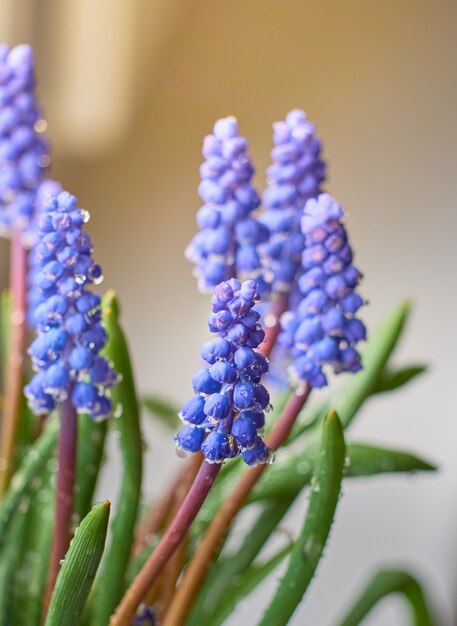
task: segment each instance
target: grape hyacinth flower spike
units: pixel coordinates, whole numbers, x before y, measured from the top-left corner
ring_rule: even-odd
[[[233,116],[216,121],[213,133],[204,139],[203,148],[204,163],[200,166],[201,180],[199,187],[199,194],[204,203],[197,213],[197,222],[200,230],[193,238],[186,250],[186,257],[194,263],[199,289],[204,292],[210,292],[218,283],[231,278],[259,278],[261,273],[261,264],[258,250],[258,246],[268,238],[268,229],[251,215],[260,204],[259,196],[251,183],[254,172],[254,168],[248,152],[247,139],[238,135],[238,122]]]
[[[321,143],[315,132],[315,126],[306,118],[306,114],[300,110],[291,110],[283,121],[276,122],[273,126],[273,138],[274,146],[271,153],[273,163],[267,170],[267,179],[268,185],[262,196],[262,201],[265,209],[258,218],[268,229],[270,234],[267,242],[260,246],[264,264],[272,275],[272,292],[289,292],[295,288],[302,253],[305,245],[304,236],[300,228],[300,217],[307,199],[317,197],[321,190],[321,185],[325,178],[325,164],[321,157]]]
[[[0,48],[0,232],[8,236],[14,228],[26,233],[31,228],[34,215],[36,191],[44,177],[50,161],[48,145],[40,134],[47,127],[41,116],[35,93],[35,65],[33,52],[30,46],[22,45],[12,48],[4,44]]]
[[[364,302],[356,289],[363,274],[352,264],[353,256],[343,221],[344,211],[330,194],[322,194],[307,201],[301,221],[301,226],[306,246],[302,256],[302,273],[298,282],[301,299],[295,310],[284,315],[281,321],[283,329],[279,341],[291,351],[293,361],[290,370],[293,380],[307,383],[312,387],[322,387],[327,385],[327,378],[323,370],[325,365],[330,365],[337,374],[345,371],[356,372],[361,368],[361,358],[355,347],[358,342],[366,338],[365,324],[355,315]]]
[[[209,365],[196,373],[193,379],[194,395],[182,408],[180,415],[185,424],[176,437],[179,449],[188,452],[196,452],[201,449],[208,463],[221,463],[240,454],[248,465],[271,462],[273,453],[265,444],[261,433],[265,422],[265,412],[271,411],[269,395],[266,389],[261,383],[262,376],[268,372],[268,360],[256,350],[264,338],[264,332],[259,324],[260,314],[253,308],[259,297],[257,283],[252,279],[241,282],[236,279],[231,279],[216,286],[212,300],[212,312],[209,317],[209,329],[218,336],[203,344],[201,356]]]
[[[90,237],[84,230],[84,224],[89,216],[87,211],[77,208],[77,199],[65,191],[55,197],[48,197],[40,217],[39,240],[34,250],[34,309],[30,314],[38,335],[29,348],[35,374],[24,390],[31,408],[37,414],[48,413],[56,407],[56,403],[69,399],[77,412],[86,413],[93,418],[99,419],[107,416],[112,408],[106,389],[116,384],[117,377],[110,365],[99,353],[106,343],[107,337],[101,322],[100,297],[87,288],[92,284],[98,284],[102,279],[101,267],[92,261],[92,247]]]

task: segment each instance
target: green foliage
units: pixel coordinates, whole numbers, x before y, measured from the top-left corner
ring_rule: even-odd
[[[0,547],[2,546],[6,536],[5,534],[14,514],[23,498],[28,496],[31,485],[35,477],[39,475],[44,465],[50,461],[53,452],[56,444],[58,432],[58,422],[52,419],[43,432],[33,445],[29,449],[19,469],[13,477],[8,491],[0,504]]]
[[[391,594],[401,594],[409,604],[411,609],[412,625],[417,626],[433,626],[434,622],[427,604],[425,596],[418,581],[406,571],[385,569],[375,574],[344,618],[338,626],[358,626],[380,600]]]
[[[120,447],[123,469],[119,501],[111,527],[111,539],[91,596],[90,604],[91,622],[96,626],[107,623],[111,614],[117,605],[124,589],[126,572],[128,565],[132,546],[141,490],[143,446],[141,436],[139,411],[133,373],[127,343],[119,321],[119,305],[114,292],[108,292],[103,299],[102,304],[103,319],[109,340],[103,354],[112,364],[121,377],[120,381],[111,394],[113,404],[120,407],[120,412],[112,422]]]
[[[157,419],[162,424],[174,432],[179,427],[180,421],[178,417],[179,409],[169,401],[158,395],[152,395],[144,395],[140,400],[141,404],[148,414]]]
[[[46,620],[45,626],[76,626],[80,623],[85,604],[104,550],[108,524],[110,504],[107,500],[96,505],[84,519],[75,534],[60,570],[52,596]]]
[[[427,366],[423,365],[415,365],[393,370],[385,369],[380,375],[377,383],[372,392],[372,394],[382,393],[394,390],[405,385],[427,371]]]
[[[78,415],[78,440],[85,443],[78,446],[77,454],[76,477],[75,512],[78,520],[83,519],[91,509],[93,502],[94,494],[103,458],[108,422],[104,421],[98,422],[93,420],[86,415]]]
[[[310,501],[303,529],[292,549],[287,569],[272,600],[260,622],[260,626],[283,626],[288,622],[301,600],[313,577],[324,550],[333,520],[339,496],[345,460],[345,446],[341,424],[335,411],[330,411],[324,419],[320,451],[313,475]]]
[[[25,521],[27,532],[23,539],[20,552],[20,559],[14,577],[13,603],[11,618],[11,626],[35,626],[40,623],[42,612],[42,602],[44,594],[51,547],[52,534],[54,530],[55,486],[52,480],[52,463],[48,463],[43,468],[40,474],[34,479],[30,493],[30,502]]]

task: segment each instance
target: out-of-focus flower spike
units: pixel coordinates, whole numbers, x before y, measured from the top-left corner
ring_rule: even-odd
[[[33,224],[37,189],[45,176],[50,162],[49,148],[42,135],[47,123],[42,120],[35,92],[36,84],[34,55],[30,46],[24,44],[11,48],[2,45],[0,57],[0,233],[8,236],[13,228],[19,230],[27,235]]]
[[[270,234],[267,242],[260,247],[263,262],[267,274],[271,276],[271,285],[273,292],[291,292],[296,286],[297,273],[300,269],[300,262],[305,243],[300,227],[300,217],[307,199],[317,197],[321,190],[321,185],[325,178],[325,164],[321,157],[321,143],[316,134],[314,125],[306,117],[304,111],[292,110],[283,121],[277,122],[273,125],[273,138],[274,146],[271,153],[273,163],[267,170],[267,179],[268,185],[261,199],[265,208],[258,219],[267,227]]]
[[[361,358],[355,347],[358,342],[365,339],[366,333],[365,324],[355,315],[364,302],[356,290],[362,275],[352,263],[353,256],[343,221],[344,211],[330,194],[323,194],[307,201],[301,221],[301,227],[305,242],[305,249],[302,255],[302,272],[298,282],[301,297],[294,308],[282,317],[282,331],[278,341],[290,350],[293,360],[290,370],[294,380],[307,383],[312,387],[324,387],[327,383],[324,366],[331,366],[336,373],[347,371],[356,373],[361,367]]]
[[[254,168],[248,152],[247,140],[239,135],[237,121],[233,116],[217,120],[212,134],[205,137],[203,145],[204,163],[200,166],[201,181],[199,188],[199,194],[204,203],[197,213],[197,223],[200,229],[186,249],[186,257],[194,264],[199,289],[204,292],[209,292],[222,281],[234,278],[260,277],[261,265],[258,246],[268,238],[268,230],[252,214],[260,203],[259,197],[251,182],[254,172]]]
[[[203,345],[201,355],[210,367],[198,371],[192,380],[196,395],[183,405],[180,415],[185,425],[177,435],[178,453],[202,451],[208,462],[219,463],[241,454],[246,463],[253,465],[272,461],[272,455],[262,438],[261,431],[264,425],[264,413],[271,410],[268,391],[261,383],[262,378],[268,371],[268,360],[255,350],[265,337],[259,323],[260,314],[253,308],[259,298],[257,281],[250,279],[242,283],[235,278],[216,286],[212,299],[212,312],[208,319],[209,329],[218,335]]]
[[[35,375],[24,390],[31,408],[37,414],[46,413],[55,408],[56,403],[69,398],[77,411],[87,413],[95,419],[100,419],[110,414],[111,406],[107,393],[108,388],[116,383],[117,377],[110,365],[98,354],[107,342],[106,333],[101,322],[100,297],[87,288],[102,281],[101,269],[92,259],[92,247],[90,238],[84,230],[87,212],[78,208],[76,198],[67,192],[62,192],[55,196],[47,192],[59,190],[55,183],[42,190],[42,205],[40,209],[38,240],[33,249],[33,270],[31,274],[29,319],[38,335],[29,348]]]

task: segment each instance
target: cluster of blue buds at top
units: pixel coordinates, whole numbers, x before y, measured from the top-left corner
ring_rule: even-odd
[[[286,116],[285,121],[276,122],[273,126],[273,137],[274,147],[271,152],[273,163],[267,170],[268,185],[262,199],[265,209],[258,219],[267,226],[270,235],[268,241],[260,247],[264,264],[272,278],[268,278],[274,292],[290,292],[296,285],[297,274],[300,268],[301,255],[304,248],[304,237],[300,229],[300,217],[307,199],[317,197],[321,190],[321,184],[324,179],[325,165],[320,157],[321,143],[316,135],[314,124],[307,120],[304,111],[293,110]]]
[[[36,191],[45,174],[50,161],[48,146],[40,134],[45,128],[46,124],[41,118],[35,95],[35,72],[33,51],[29,45],[20,45],[14,48],[1,44],[0,49],[0,231],[4,234],[9,234],[13,228],[25,231],[30,227],[34,216],[35,200]]]
[[[37,252],[36,246],[33,244],[28,256],[29,269],[27,277],[27,282],[28,286],[27,293],[27,322],[30,328],[35,328],[34,313],[43,298],[42,291],[37,285],[35,281],[35,276],[41,271],[41,260]],[[62,185],[57,181],[50,179],[45,179],[40,185],[37,191],[35,203],[35,213],[34,222],[39,223],[40,217],[47,203],[51,201],[52,197],[58,196],[63,190]],[[38,230],[36,230],[34,240],[38,235]]]
[[[297,282],[302,298],[294,310],[283,315],[281,320],[283,329],[279,339],[282,344],[291,350],[292,358],[291,373],[294,380],[303,381],[314,387],[324,387],[328,382],[323,370],[323,365],[330,364],[336,373],[347,371],[356,373],[361,367],[361,358],[354,346],[366,337],[366,330],[362,321],[356,317],[357,310],[365,303],[355,290],[362,276],[359,270],[352,264],[353,256],[342,220],[345,212],[330,194],[323,194],[307,201],[301,220],[301,227],[306,242],[302,257],[302,274]]]
[[[195,272],[198,282],[198,286],[201,291],[211,291],[218,284],[233,277],[246,278],[255,278],[260,276],[262,267],[257,246],[268,239],[268,229],[250,214],[260,205],[260,198],[251,183],[254,169],[247,150],[247,139],[238,135],[238,125],[235,117],[228,117],[217,121],[214,127],[214,134],[206,136],[203,145],[203,155],[205,160],[200,169],[202,179],[199,188],[199,194],[204,202],[197,215],[197,222],[200,230],[193,238],[186,251],[186,257],[195,264]],[[263,286],[259,282],[259,289]]]
[[[34,251],[35,259],[34,277],[35,299],[32,319],[38,335],[29,348],[35,374],[24,390],[31,408],[37,414],[52,412],[57,403],[69,399],[78,412],[86,413],[98,420],[110,414],[111,403],[107,394],[108,388],[117,382],[117,376],[111,366],[99,353],[106,343],[107,337],[101,321],[100,297],[87,288],[90,284],[98,284],[103,278],[100,266],[93,262],[91,239],[84,229],[84,224],[89,218],[88,212],[78,208],[76,198],[65,191],[55,197],[48,197],[39,219],[39,239]]]
[[[201,449],[208,462],[218,463],[241,454],[244,461],[250,465],[271,462],[273,453],[266,445],[261,434],[265,420],[265,413],[271,410],[269,394],[261,382],[262,376],[268,372],[268,360],[255,350],[264,339],[264,332],[259,324],[260,314],[253,308],[258,298],[258,286],[256,280],[247,280],[242,283],[235,278],[216,286],[212,300],[212,312],[209,316],[209,330],[218,335],[203,345],[200,356],[210,365],[196,372],[193,379],[194,397],[183,405],[180,415],[185,425],[177,435],[178,451],[195,452]]]

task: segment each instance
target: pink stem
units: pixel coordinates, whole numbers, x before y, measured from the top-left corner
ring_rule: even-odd
[[[176,515],[154,551],[127,591],[110,621],[110,626],[129,626],[137,608],[156,579],[161,572],[163,567],[171,557],[186,534],[191,524],[195,518],[212,486],[221,466],[220,464],[210,464],[204,461],[188,493]]]
[[[286,311],[287,311],[289,299],[289,293],[281,293],[283,292],[274,294],[270,311],[265,315],[265,340],[260,346],[259,350],[264,357],[269,357],[275,344],[281,328],[280,319],[281,315]]]
[[[5,386],[5,392],[0,457],[0,496],[6,489],[14,469],[14,450],[19,424],[23,382],[23,370],[26,342],[26,293],[27,263],[27,252],[22,243],[20,231],[14,230],[11,237],[10,254],[10,284],[12,300],[12,306],[10,324],[11,332]]]
[[[68,398],[61,405],[60,419],[61,423],[58,444],[58,462],[56,496],[56,507],[55,524],[50,565],[47,584],[46,605],[49,600],[63,559],[68,549],[72,535],[71,529],[74,500],[74,491],[77,439],[77,417],[76,410]]]

